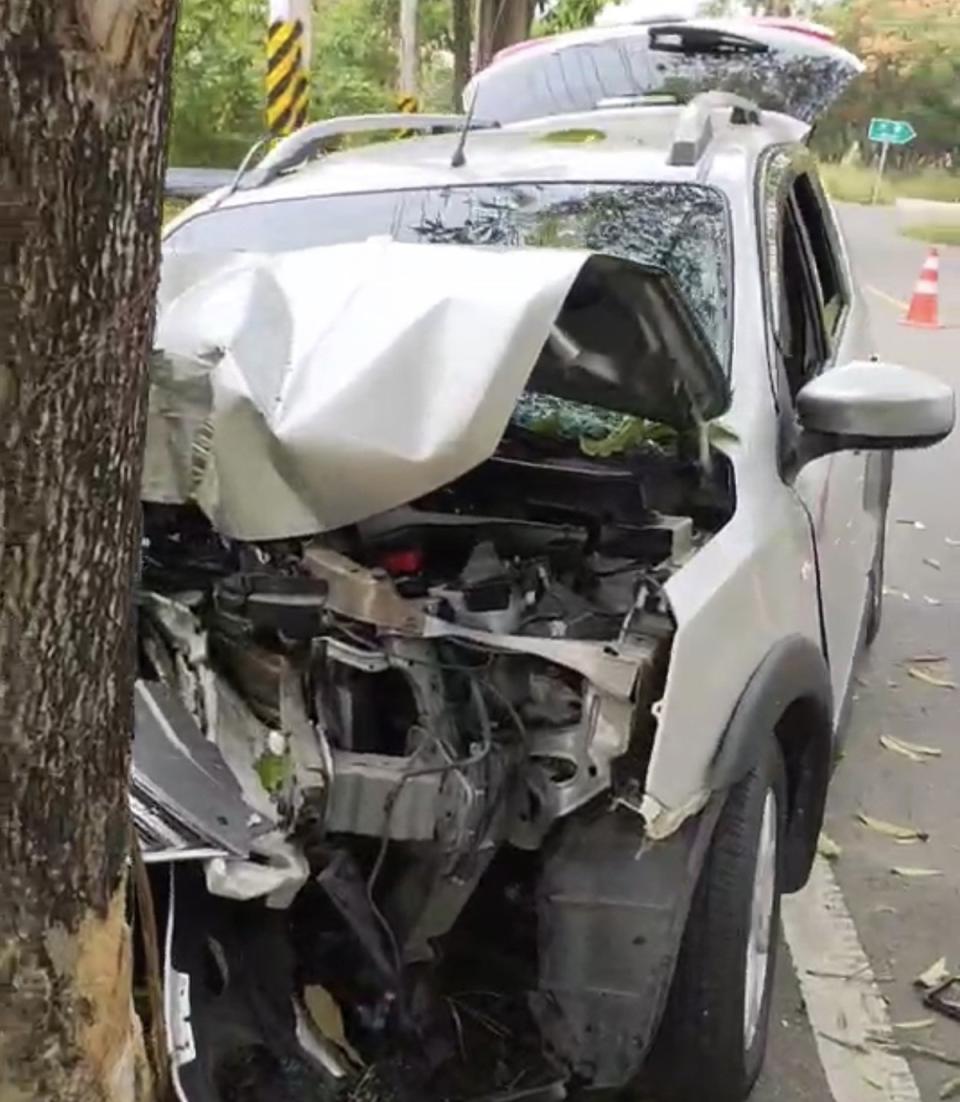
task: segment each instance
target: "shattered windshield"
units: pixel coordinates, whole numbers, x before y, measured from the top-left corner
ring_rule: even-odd
[[[729,230],[724,200],[713,188],[688,183],[519,183],[413,189],[390,192],[311,197],[216,210],[194,217],[168,237],[165,249],[178,252],[253,251],[274,252],[361,241],[378,235],[409,242],[588,249],[664,268],[674,278],[723,365],[728,362],[731,310]]]

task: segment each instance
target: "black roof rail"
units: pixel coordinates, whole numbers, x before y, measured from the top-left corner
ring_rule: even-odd
[[[712,111],[729,106],[731,110],[730,121],[736,125],[755,125],[761,122],[761,109],[752,101],[736,94],[718,91],[709,91],[694,96],[685,106],[679,117],[668,157],[668,165],[691,166],[696,165],[713,139]]]

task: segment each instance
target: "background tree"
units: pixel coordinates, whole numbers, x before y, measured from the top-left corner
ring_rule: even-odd
[[[839,41],[863,58],[868,69],[819,127],[818,148],[828,156],[841,156],[854,140],[864,140],[870,117],[879,116],[909,119],[919,133],[916,141],[894,156],[905,163],[960,150],[960,28],[960,0],[842,0],[822,10],[820,18],[834,27]]]
[[[597,15],[607,4],[607,0],[558,0],[544,14],[538,25],[538,30],[542,33],[552,34],[591,26]]]
[[[484,67],[497,52],[509,46],[528,39],[531,35],[533,18],[537,5],[536,0],[480,0],[478,11],[478,24],[476,30],[476,63],[478,68]]]
[[[452,0],[453,66],[453,106],[457,107],[460,103],[463,90],[471,75],[472,47],[472,0]]]
[[[133,1007],[125,872],[129,838],[127,791],[134,668],[132,591],[139,553],[140,458],[157,263],[163,157],[175,0],[0,0],[0,738],[0,1098],[28,1102],[125,1102],[146,1097],[151,1086]]]
[[[174,111],[170,150],[171,164],[234,166],[264,129],[265,38],[267,19],[267,0],[182,0],[174,74]],[[399,0],[315,0],[316,13],[313,22],[311,118],[392,110],[395,106],[399,59],[398,44]],[[419,7],[423,106],[448,110],[454,103],[455,7],[466,8],[469,32],[471,0],[421,0]],[[468,38],[465,50],[467,73],[471,46]]]

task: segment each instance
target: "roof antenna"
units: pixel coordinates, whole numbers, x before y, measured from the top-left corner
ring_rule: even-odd
[[[479,95],[479,88],[476,87],[461,130],[458,139],[450,164],[452,168],[459,168],[464,166],[466,162],[465,153],[466,140],[471,127]]]

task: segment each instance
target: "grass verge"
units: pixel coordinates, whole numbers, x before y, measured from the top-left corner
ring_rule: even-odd
[[[189,205],[188,200],[168,199],[163,201],[162,222],[164,225]]]
[[[930,223],[902,227],[900,231],[903,236],[933,245],[960,245],[960,225],[954,225]]]
[[[960,176],[941,169],[927,169],[917,173],[905,174],[890,172],[883,178],[877,202],[888,204],[899,198],[914,198],[949,202],[960,201]],[[875,170],[869,166],[834,163],[822,163],[820,167],[821,175],[828,192],[837,201],[870,204],[875,182]]]

